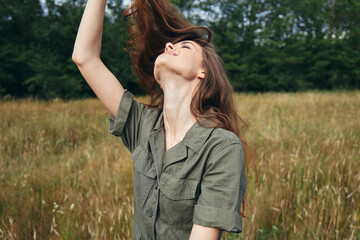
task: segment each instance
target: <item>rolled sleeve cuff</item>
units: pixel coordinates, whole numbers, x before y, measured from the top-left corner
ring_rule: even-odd
[[[109,132],[114,135],[117,136],[121,136],[123,132],[125,124],[127,120],[131,107],[133,100],[133,94],[129,92],[129,91],[125,89],[125,91],[121,100],[119,106],[116,118],[111,114],[110,113],[109,124]]]
[[[234,211],[217,208],[206,206],[199,205],[195,205],[194,212],[193,223],[204,226],[218,228],[225,231],[231,232],[235,232],[237,233],[242,232],[242,220],[238,213]]]

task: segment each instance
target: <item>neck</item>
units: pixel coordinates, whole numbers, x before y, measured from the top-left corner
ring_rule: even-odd
[[[185,83],[179,79],[177,79],[173,75],[170,81],[163,81],[162,88],[164,92],[164,102],[163,111],[165,132],[166,142],[166,149],[170,148],[182,140],[186,133],[193,125],[196,121],[196,118],[192,114],[190,110],[190,106],[192,98],[192,93],[195,87],[194,83],[197,81],[187,81]]]

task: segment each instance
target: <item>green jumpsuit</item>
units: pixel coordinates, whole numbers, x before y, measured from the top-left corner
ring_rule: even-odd
[[[165,151],[165,140],[163,114],[162,110],[145,108],[145,105],[133,99],[133,95],[126,89],[119,106],[117,116],[110,114],[109,125],[109,132],[116,136],[120,136],[125,146],[131,153],[130,157],[133,161],[134,173],[133,185],[134,189],[134,210],[133,233],[132,239],[189,239],[192,227],[194,223],[201,225],[220,229],[219,240],[223,231],[236,232],[242,232],[242,220],[239,214],[246,188],[247,180],[245,173],[244,155],[241,141],[233,132],[220,128],[209,128],[200,126],[196,121],[188,131],[181,142]]]

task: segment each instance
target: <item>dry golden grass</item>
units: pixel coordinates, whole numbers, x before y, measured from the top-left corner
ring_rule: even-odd
[[[0,102],[0,239],[130,239],[133,214],[132,205],[132,164],[127,151],[122,144],[121,140],[108,133],[108,113],[97,99],[66,102],[60,100],[47,102],[28,99]],[[360,146],[360,92],[351,92],[279,94],[273,93],[260,95],[240,94],[235,96],[239,111],[249,124],[248,138],[257,151],[259,184],[255,184],[254,172],[250,170],[247,197],[253,212],[247,211],[248,219],[244,219],[244,234],[224,234],[224,239],[360,239]]]

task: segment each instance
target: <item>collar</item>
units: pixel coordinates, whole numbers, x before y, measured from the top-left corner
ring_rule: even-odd
[[[198,120],[193,124],[193,125],[186,133],[184,137],[181,142],[183,143],[197,153],[198,153],[201,148],[204,144],[215,127],[204,127],[199,124],[201,123],[207,125],[214,126],[215,124],[216,123],[208,119],[203,118]],[[153,129],[153,132],[158,132],[164,130],[164,126],[163,111],[161,111],[157,121]]]

